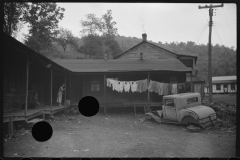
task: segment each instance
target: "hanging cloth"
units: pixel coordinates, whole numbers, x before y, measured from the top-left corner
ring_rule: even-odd
[[[124,84],[124,82],[120,81],[118,81],[118,85],[119,89],[118,87],[119,91],[118,89],[119,92],[123,92]]]
[[[172,84],[172,94],[177,94],[177,84]]]
[[[126,82],[125,80],[124,85],[124,90],[125,92],[129,92],[130,90],[130,82]]]
[[[155,81],[150,80],[148,87],[149,92],[153,92],[153,86],[155,83]]]
[[[139,80],[138,83],[138,87],[137,85],[138,92],[141,92],[139,93],[146,91],[148,87],[147,83],[147,79],[143,80]]]
[[[138,81],[130,81],[131,89],[132,92],[137,92],[138,90],[137,91],[138,85]]]
[[[107,86],[110,87],[111,87],[111,79],[110,78],[106,78]]]

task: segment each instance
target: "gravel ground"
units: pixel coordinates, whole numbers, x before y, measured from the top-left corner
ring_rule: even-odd
[[[48,121],[51,125],[53,129],[53,134],[50,140],[43,142],[38,142],[33,139],[30,130],[21,130],[17,131],[15,138],[9,139],[4,139],[4,155],[7,157],[229,157],[234,157],[236,153],[235,149],[236,137],[236,133],[225,128],[213,128],[209,130],[203,130],[197,133],[193,133],[178,125],[163,124],[159,124],[153,121],[148,121],[140,122],[138,118],[134,118],[133,114],[122,114],[110,114],[107,116],[100,114],[90,118],[79,115],[59,115],[54,118],[54,121]]]

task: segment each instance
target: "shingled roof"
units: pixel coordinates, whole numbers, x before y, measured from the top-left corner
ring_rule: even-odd
[[[129,59],[118,59],[98,60],[94,59],[78,60],[53,60],[54,62],[67,69],[73,72],[121,72],[142,71],[173,71],[190,72],[191,68],[185,66],[180,60],[171,58],[169,59],[163,59],[149,60]]]

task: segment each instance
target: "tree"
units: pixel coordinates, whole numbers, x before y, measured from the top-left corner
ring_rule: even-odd
[[[18,30],[19,25],[18,25],[20,21],[22,21],[23,16],[23,12],[28,9],[28,4],[26,3],[8,2],[5,2],[4,5],[4,14],[3,27],[3,31],[8,34],[12,36],[13,32]]]
[[[116,25],[116,22],[115,21],[111,21],[113,20],[112,16],[112,12],[111,10],[107,10],[107,13],[102,16],[102,20],[103,18],[104,23],[100,23],[102,24],[102,31],[104,36],[109,36],[113,37],[117,35],[118,35],[117,30],[117,28],[114,28],[114,25]]]
[[[84,35],[98,35],[96,34],[100,31],[102,31],[102,21],[99,17],[98,19],[95,14],[88,14],[87,13],[86,18],[85,20],[81,20],[81,25],[83,28],[80,32]]]
[[[83,44],[79,49],[78,52],[84,53],[85,55],[89,55],[91,59],[92,58],[103,58],[104,54],[104,50],[105,48],[101,37],[96,35],[90,35],[83,37],[84,46]],[[86,56],[85,57],[86,59]]]
[[[74,37],[71,31],[67,29],[61,28],[59,30],[58,38],[57,36],[56,40],[58,43],[58,44],[62,46],[64,51],[64,53],[67,47],[67,45],[72,44],[74,44]]]
[[[23,18],[24,22],[29,24],[29,35],[26,36],[26,44],[30,45],[29,47],[33,49],[36,49],[40,47],[40,50],[49,49],[50,49],[51,45],[51,44],[55,39],[57,35],[58,22],[63,18],[63,13],[66,9],[59,7],[58,8],[56,3],[32,3],[28,6],[26,11],[24,11]],[[37,48],[29,44],[33,44],[32,40],[36,39],[37,37],[37,41],[41,44]]]

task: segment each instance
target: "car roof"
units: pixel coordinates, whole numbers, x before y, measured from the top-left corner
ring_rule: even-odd
[[[190,98],[195,96],[199,96],[201,94],[198,93],[191,92],[187,93],[183,93],[171,95],[163,96],[164,99],[171,98],[171,99],[174,98],[182,98],[180,99],[185,98]]]

